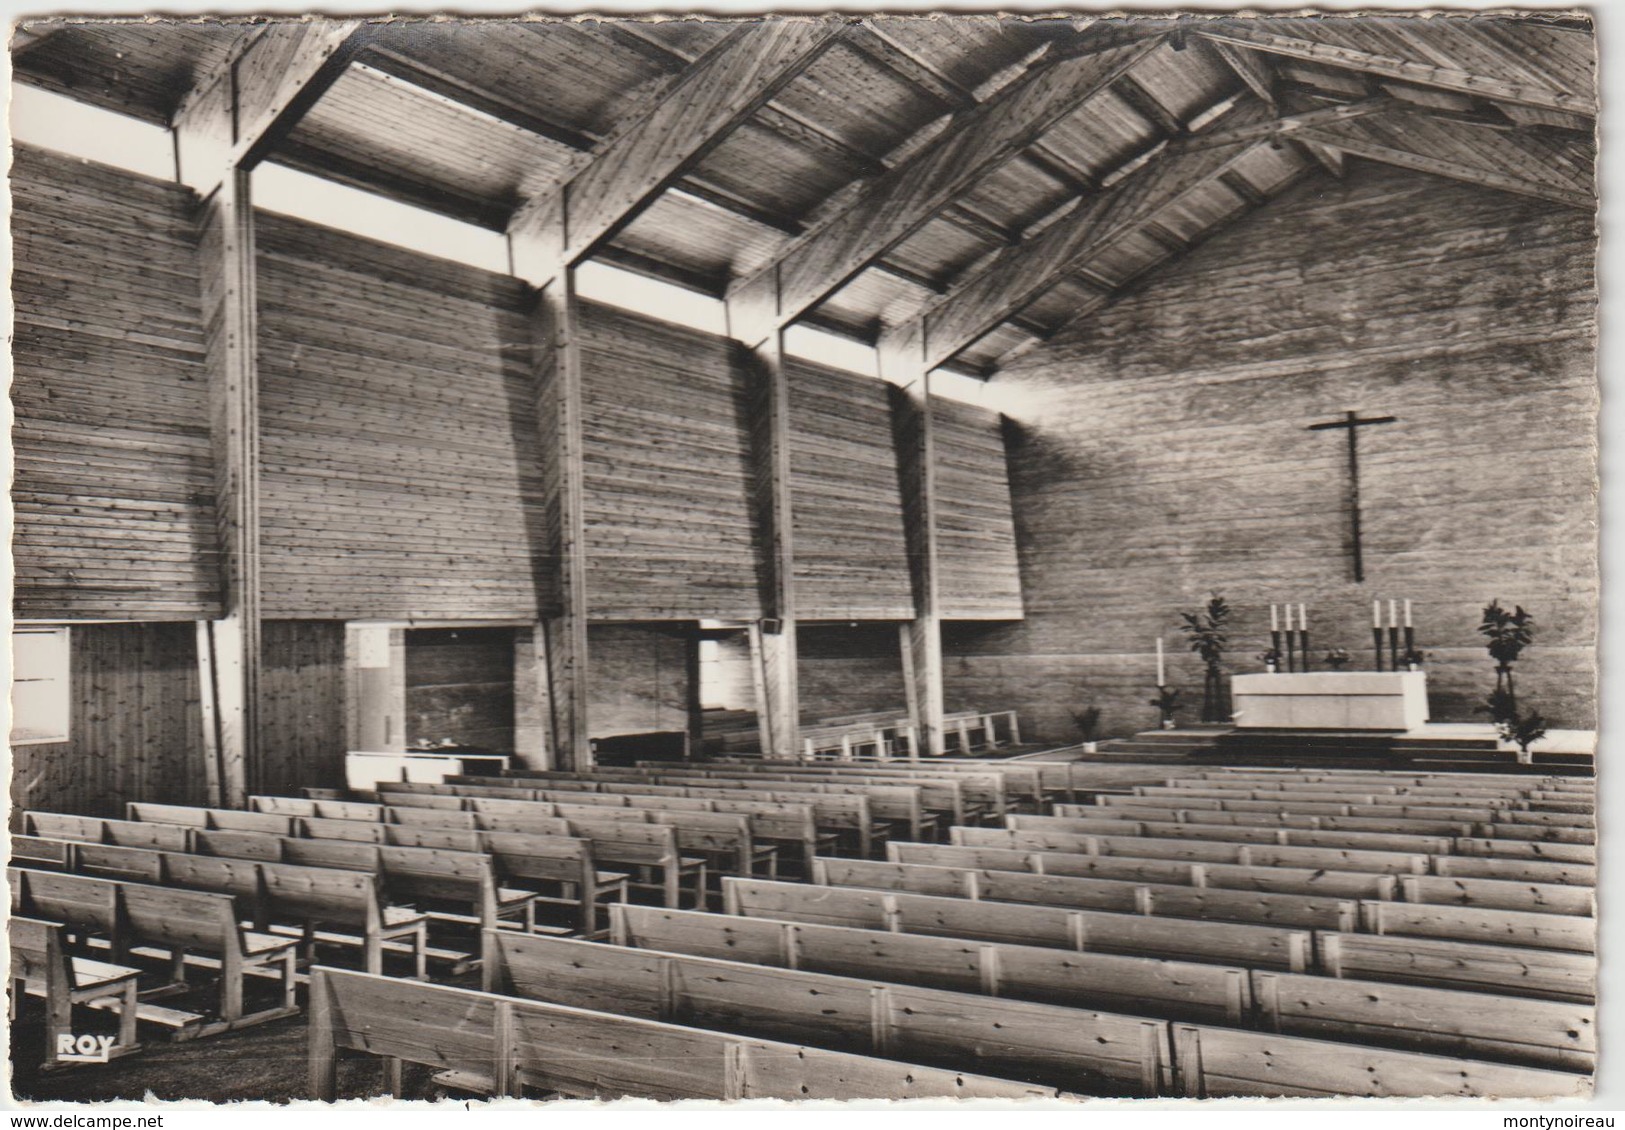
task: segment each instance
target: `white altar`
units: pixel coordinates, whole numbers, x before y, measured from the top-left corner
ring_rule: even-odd
[[[1319,672],[1235,675],[1232,681],[1233,719],[1238,729],[1264,728],[1295,729],[1407,731],[1420,728],[1429,718],[1425,673],[1420,671],[1386,672]]]

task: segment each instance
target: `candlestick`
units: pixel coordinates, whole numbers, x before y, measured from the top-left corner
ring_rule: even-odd
[[[1380,610],[1380,600],[1373,600],[1373,629],[1380,629],[1381,625]]]
[[[1404,601],[1404,626],[1409,630],[1412,626],[1412,602],[1409,598]]]
[[[1295,633],[1291,626],[1291,605],[1287,604],[1287,627],[1285,631],[1285,668],[1289,673],[1296,670],[1294,662]]]
[[[1397,672],[1400,668],[1399,631],[1397,625],[1392,625],[1388,628],[1391,668]]]
[[[1410,658],[1416,655],[1414,632],[1413,627],[1407,624],[1405,628],[1405,643],[1408,662]]]
[[[1309,634],[1305,626],[1300,631],[1300,648],[1304,672],[1310,671],[1312,654],[1310,648]]]
[[[1280,665],[1282,653],[1281,650],[1281,635],[1279,630],[1272,628],[1270,635],[1271,637],[1271,649],[1275,656],[1275,661],[1268,666],[1271,673],[1277,671]]]
[[[1163,642],[1162,638],[1159,636],[1156,641],[1157,684],[1160,687],[1166,684],[1165,666]]]
[[[1383,671],[1382,650],[1382,628],[1379,624],[1372,627],[1375,664],[1375,671]]]

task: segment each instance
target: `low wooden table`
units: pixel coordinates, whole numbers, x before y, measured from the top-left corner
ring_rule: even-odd
[[[1236,675],[1232,682],[1233,714],[1236,728],[1406,731],[1420,728],[1429,720],[1425,673],[1420,671],[1390,672],[1326,672]]]

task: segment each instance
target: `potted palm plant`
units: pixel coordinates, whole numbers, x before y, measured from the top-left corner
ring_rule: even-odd
[[[1512,665],[1519,657],[1522,651],[1531,644],[1535,622],[1533,616],[1520,606],[1508,611],[1496,599],[1484,608],[1478,630],[1486,639],[1486,649],[1496,662],[1497,692],[1505,692],[1508,711],[1516,714],[1516,697]]]
[[[1201,657],[1205,664],[1203,709],[1201,717],[1203,722],[1224,722],[1227,716],[1222,700],[1221,663],[1228,641],[1226,626],[1232,610],[1220,594],[1214,592],[1204,609],[1194,612],[1183,612],[1181,630],[1186,633],[1190,643],[1190,649]]]

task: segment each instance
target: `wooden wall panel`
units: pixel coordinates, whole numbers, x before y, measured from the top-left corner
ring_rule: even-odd
[[[848,625],[802,625],[798,667],[802,724],[811,725],[828,718],[883,710],[896,711],[898,718],[907,717],[907,691],[904,681],[899,634],[896,623]]]
[[[1153,726],[1154,637],[1164,634],[1173,657],[1170,680],[1186,689],[1184,718],[1200,704],[1199,664],[1181,652],[1177,613],[1219,590],[1237,607],[1230,670],[1260,670],[1271,600],[1307,603],[1315,652],[1342,645],[1368,669],[1371,599],[1412,598],[1437,720],[1471,721],[1494,676],[1474,629],[1490,598],[1526,605],[1539,620],[1535,645],[1518,667],[1519,696],[1562,726],[1593,726],[1596,628],[1594,218],[1578,211],[1356,161],[1347,180],[1308,181],[998,378],[1018,428],[1010,465],[1028,618],[1024,624],[955,631],[950,641],[948,704],[1016,707],[1041,738],[1075,738],[1068,712],[1091,701],[1103,706],[1108,732]],[[1397,424],[1361,429],[1366,584],[1351,580],[1345,437],[1305,429],[1351,408],[1399,417]]]
[[[259,767],[249,766],[251,790],[293,796],[301,787],[343,787],[346,740],[345,702],[345,625],[339,621],[272,621],[262,621],[261,638],[263,662],[260,686],[259,722],[262,736],[259,748]]]
[[[1005,447],[998,413],[944,398],[932,398],[934,448],[936,453],[936,518],[941,614],[943,619],[1019,619],[1023,613],[1020,572],[1018,568]]]
[[[16,612],[34,618],[182,619],[220,615],[209,433],[193,195],[176,185],[18,145],[11,172],[15,318],[13,404]]]
[[[582,303],[583,439],[588,603],[591,617],[600,620],[755,618],[761,615],[759,580],[765,550],[753,516],[748,374],[728,340],[597,305]]]
[[[596,624],[589,626],[589,663],[593,673],[588,714],[589,737],[594,738],[654,731],[685,731],[689,725],[690,667],[688,652],[690,625],[623,624]]]
[[[409,746],[424,741],[437,743],[448,739],[456,744],[496,751],[508,751],[514,748],[515,720],[515,671],[514,630],[509,628],[408,630],[405,649],[406,741]]]
[[[518,281],[264,213],[259,221],[263,585],[266,616],[291,618],[535,618],[539,591],[551,584],[543,554],[539,443],[523,289]]]
[[[792,358],[787,362],[792,432],[792,477],[797,611],[802,620],[905,619],[914,613],[887,384]]]
[[[126,800],[198,805],[206,802],[195,627],[192,623],[83,624],[72,628],[70,666],[70,741],[13,747],[11,798],[16,807],[108,817],[121,816]]]

